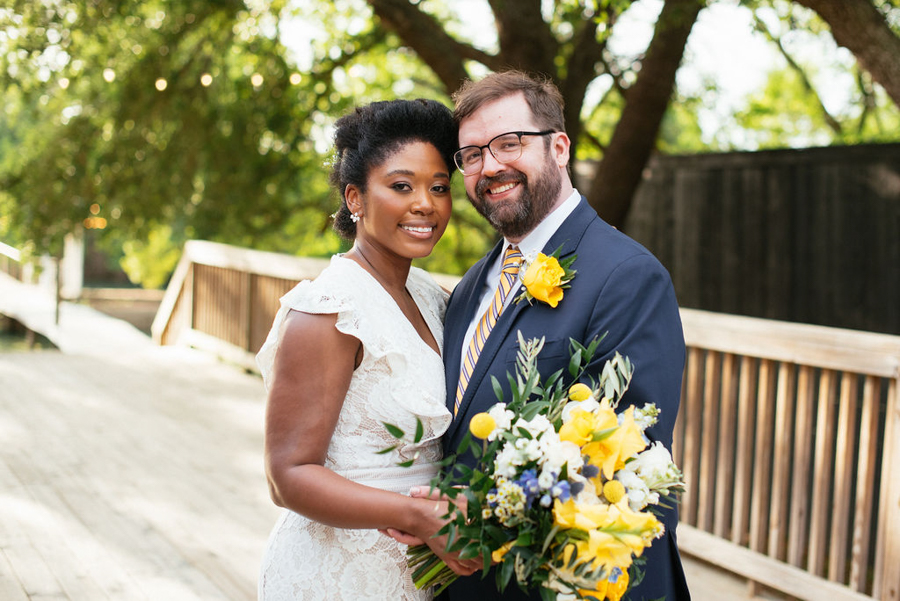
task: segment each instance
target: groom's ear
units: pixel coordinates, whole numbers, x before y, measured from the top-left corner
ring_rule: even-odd
[[[568,165],[570,158],[570,150],[571,142],[566,133],[564,132],[558,132],[553,134],[553,141],[551,145],[551,152],[559,168],[564,168]]]

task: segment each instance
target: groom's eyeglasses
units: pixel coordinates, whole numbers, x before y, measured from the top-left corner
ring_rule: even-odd
[[[521,157],[523,149],[522,136],[542,136],[556,133],[555,130],[546,130],[538,132],[515,131],[501,134],[493,138],[486,146],[466,146],[459,149],[454,155],[454,161],[461,172],[465,175],[472,175],[479,172],[482,168],[484,155],[484,149],[488,149],[493,157],[499,162],[504,164],[512,162]]]

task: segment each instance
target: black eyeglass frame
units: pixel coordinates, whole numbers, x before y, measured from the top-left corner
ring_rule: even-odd
[[[494,159],[503,164],[518,160],[521,156],[522,149],[521,148],[522,136],[542,136],[557,133],[557,131],[552,129],[535,132],[523,131],[513,131],[500,134],[491,139],[486,145],[479,146],[475,145],[471,145],[459,148],[453,155],[454,161],[458,169],[465,175],[472,175],[478,171],[467,173],[461,164],[462,158],[462,152],[467,149],[476,149],[482,152],[481,157],[481,164],[483,167],[483,150],[486,149],[490,152]],[[520,153],[516,158],[508,160],[501,160],[491,147],[494,141],[512,134],[517,135],[520,146]]]

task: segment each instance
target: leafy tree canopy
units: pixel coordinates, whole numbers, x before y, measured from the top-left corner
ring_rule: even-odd
[[[326,255],[343,248],[329,227],[337,201],[327,182],[330,123],[353,105],[386,98],[427,96],[445,101],[464,79],[509,66],[545,74],[558,84],[567,101],[567,128],[577,147],[577,157],[600,162],[590,184],[590,200],[610,222],[621,224],[650,153],[732,149],[734,137],[702,131],[701,115],[716,98],[716,82],[709,82],[698,92],[684,93],[675,84],[691,28],[706,4],[703,0],[528,0],[484,2],[484,14],[493,19],[495,36],[484,36],[454,10],[454,3],[438,0],[140,0],[11,0],[0,12],[0,240],[41,251],[59,252],[63,236],[84,226],[107,225],[93,231],[107,248],[165,266],[168,249],[192,237],[306,255]],[[821,143],[898,139],[894,67],[900,63],[899,10],[890,0],[847,0],[837,13],[829,0],[740,0],[756,16],[757,30],[784,56],[786,66],[774,66],[767,87],[753,95],[728,125],[750,131],[748,146],[779,146],[805,140]],[[796,54],[789,40],[799,34],[833,38],[853,53],[841,67],[855,84],[845,112],[828,111],[814,73],[822,66]],[[427,267],[457,273],[483,252],[494,236],[467,203],[458,180],[454,221]],[[619,52],[610,41],[634,4],[659,11],[647,49],[636,54]],[[136,280],[159,281],[159,276],[131,266]],[[865,40],[848,36],[855,26]]]

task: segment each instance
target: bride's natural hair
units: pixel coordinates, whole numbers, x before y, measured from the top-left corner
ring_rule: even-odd
[[[424,142],[432,144],[438,151],[445,163],[449,174],[455,173],[453,155],[458,148],[457,129],[450,110],[440,102],[426,99],[375,102],[355,109],[336,121],[334,157],[329,181],[339,192],[341,200],[339,210],[335,213],[333,227],[337,233],[347,240],[354,240],[356,235],[356,225],[351,218],[344,192],[348,184],[356,186],[362,193],[366,192],[368,176],[372,168],[381,164],[392,154],[410,142]]]

